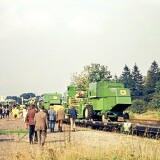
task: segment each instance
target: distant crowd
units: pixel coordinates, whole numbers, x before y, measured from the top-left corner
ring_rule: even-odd
[[[21,108],[20,110],[19,107],[17,105],[13,105],[13,106],[6,105],[4,106],[0,104],[0,119],[6,118],[8,120],[11,118],[21,118],[23,115]]]
[[[4,118],[9,119],[9,118],[12,113],[12,107],[7,106],[3,107],[5,106],[0,106],[0,119]]]

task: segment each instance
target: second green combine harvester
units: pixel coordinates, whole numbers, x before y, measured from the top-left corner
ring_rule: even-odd
[[[90,82],[88,91],[84,91],[79,89],[75,86],[68,86],[67,91],[64,97],[63,104],[65,107],[67,111],[69,104],[72,104],[76,109],[78,114],[78,118],[81,119],[100,119],[104,122],[109,120],[112,121],[124,121],[125,119],[129,119],[129,115],[123,112],[131,105],[131,101],[130,90],[126,88],[123,87],[125,86],[121,83],[107,82],[97,82],[95,83],[91,83]]]
[[[54,106],[54,110],[56,111],[60,108],[64,108],[62,105],[62,94],[60,93],[46,93],[42,95],[41,98],[41,103],[40,101],[41,104],[39,105],[44,105],[44,108],[47,110],[51,109],[50,108],[50,106]]]

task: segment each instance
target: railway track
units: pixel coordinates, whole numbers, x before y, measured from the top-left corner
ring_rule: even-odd
[[[160,120],[154,120],[140,119],[131,119],[129,121],[132,123],[147,124],[154,125],[160,125]]]
[[[134,119],[133,121],[133,119],[127,122],[103,122],[99,121],[81,120],[76,120],[76,125],[80,126],[81,127],[89,127],[93,129],[106,131],[111,132],[122,133],[131,135],[144,137],[151,138],[159,140],[160,138],[160,121],[151,120],[147,120],[139,121]]]

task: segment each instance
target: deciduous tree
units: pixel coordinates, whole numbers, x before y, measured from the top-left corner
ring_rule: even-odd
[[[92,63],[93,64],[89,65],[84,66],[84,67],[81,73],[80,74],[76,73],[72,74],[71,77],[71,84],[76,85],[80,88],[87,89],[89,84],[89,83],[103,81],[111,81],[111,77],[112,77],[110,73],[110,71],[108,71],[108,67],[103,65]]]

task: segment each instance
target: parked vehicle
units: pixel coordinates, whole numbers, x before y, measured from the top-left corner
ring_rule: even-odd
[[[50,108],[50,106],[54,106],[54,109],[56,112],[59,108],[63,108],[62,103],[62,94],[60,93],[46,93],[42,95],[39,102],[39,106],[44,105],[44,108],[47,110],[51,109]]]
[[[109,82],[98,82],[94,83],[90,83],[87,91],[82,90],[75,86],[69,86],[67,87],[67,91],[64,96],[63,102],[63,106],[66,108],[66,112],[67,112],[69,104],[72,104],[76,109],[78,114],[78,118],[91,119],[100,119],[103,121],[108,121],[106,120],[115,121],[124,121],[125,119],[129,119],[129,117],[128,113],[124,113],[125,110],[131,105],[131,101],[130,90],[126,88],[123,87],[125,86],[121,83]]]

